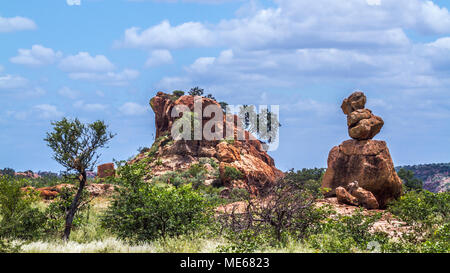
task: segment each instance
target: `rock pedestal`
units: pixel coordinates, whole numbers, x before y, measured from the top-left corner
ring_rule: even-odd
[[[343,112],[347,115],[348,122],[349,134],[353,139],[345,141],[331,150],[328,159],[328,168],[323,178],[322,187],[330,189],[329,196],[336,195],[336,188],[340,187],[347,188],[350,183],[357,181],[362,189],[368,191],[374,195],[380,208],[385,208],[388,202],[397,198],[401,195],[402,183],[395,170],[386,142],[371,139],[380,131],[384,123],[382,119],[372,114],[370,110],[364,108],[366,97],[362,92],[356,92],[344,101],[342,105]],[[355,200],[349,197],[340,188],[338,192],[342,195],[341,200],[349,199],[351,204]],[[355,197],[362,196],[368,196],[362,191],[356,191],[350,194]],[[375,206],[372,201],[369,207]]]

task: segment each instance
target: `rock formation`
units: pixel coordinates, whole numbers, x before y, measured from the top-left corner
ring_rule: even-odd
[[[208,171],[206,183],[218,182],[230,189],[248,187],[254,195],[258,195],[260,191],[283,176],[282,172],[275,167],[274,161],[263,148],[262,143],[248,132],[237,126],[237,116],[234,116],[234,140],[174,140],[171,135],[172,126],[177,118],[171,115],[173,108],[178,105],[186,105],[192,112],[194,108],[195,98],[201,103],[202,111],[209,105],[221,106],[215,100],[204,97],[196,97],[187,95],[179,97],[174,95],[158,92],[156,96],[150,100],[150,105],[155,114],[156,139],[151,149],[143,150],[132,162],[139,161],[146,158],[153,157],[150,165],[152,176],[157,176],[170,172],[187,170],[194,164],[201,162]],[[223,117],[223,127],[218,130],[226,133],[227,127],[231,129],[230,121]],[[230,177],[226,172],[231,169],[237,170],[242,177]],[[202,125],[206,124],[211,118],[203,116]],[[245,135],[245,140],[237,140],[237,134]]]
[[[372,114],[372,111],[365,109],[366,98],[363,92],[355,92],[351,96],[344,100],[341,107],[343,111],[347,116],[348,133],[353,139],[345,141],[331,150],[328,159],[328,168],[323,178],[322,187],[332,189],[327,195],[335,195],[339,192],[343,201],[345,194],[342,189],[336,190],[339,187],[346,189],[350,183],[357,181],[362,189],[368,191],[374,195],[380,208],[384,208],[389,201],[397,198],[401,195],[402,183],[396,172],[387,146],[384,141],[372,140],[375,135],[379,133],[384,123],[382,119]],[[370,199],[367,193],[360,191],[356,191],[356,194]],[[370,207],[375,206],[372,201]],[[360,201],[358,205],[362,205]]]
[[[115,174],[115,168],[114,163],[108,163],[104,164],[97,166],[97,176],[98,178],[102,178],[113,177]]]

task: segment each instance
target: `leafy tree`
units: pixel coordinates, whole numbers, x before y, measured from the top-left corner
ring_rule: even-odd
[[[410,170],[407,170],[403,168],[401,168],[398,172],[398,176],[402,179],[405,186],[407,190],[419,190],[423,188],[423,181],[419,179],[414,176],[414,172]]]
[[[202,89],[198,87],[193,87],[195,88],[191,88],[189,92],[189,95],[194,96],[202,96],[204,93],[204,89]]]
[[[0,174],[3,175],[13,177],[15,176],[15,170],[11,168],[5,168],[1,170],[0,169]]]
[[[97,161],[100,156],[97,152],[98,149],[103,147],[115,136],[107,130],[108,126],[102,121],[98,121],[88,124],[81,123],[78,119],[70,120],[64,118],[60,121],[52,122],[53,127],[53,131],[47,134],[45,140],[54,153],[53,158],[59,163],[66,168],[66,174],[76,175],[78,180],[78,188],[70,206],[66,213],[64,234],[63,239],[68,240],[72,227],[72,223],[75,215],[80,205],[81,199],[87,180],[87,171],[93,169]]]

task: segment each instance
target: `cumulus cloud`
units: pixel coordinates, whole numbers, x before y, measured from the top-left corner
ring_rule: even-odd
[[[173,62],[173,58],[169,50],[155,50],[151,52],[150,56],[147,60],[145,64],[146,67],[154,67],[162,65],[169,64]]]
[[[23,17],[18,16],[9,18],[1,17],[0,15],[0,32],[12,32],[24,30],[32,30],[37,28],[37,27],[34,21],[30,19]]]
[[[60,95],[68,98],[73,99],[77,98],[79,96],[80,92],[76,90],[74,90],[66,86],[64,87],[63,87],[58,90],[58,94],[60,94]]]
[[[48,104],[41,104],[33,107],[33,109],[36,113],[39,118],[44,119],[55,119],[63,115],[63,112],[60,112],[57,108],[56,106]]]
[[[73,106],[76,108],[84,110],[84,111],[93,112],[103,111],[107,109],[107,106],[103,104],[95,103],[85,103],[84,101],[80,100],[76,102],[75,102]]]
[[[70,6],[75,6],[73,5],[80,6],[81,4],[81,0],[66,0],[66,3]]]
[[[18,49],[18,55],[9,59],[12,63],[25,65],[30,66],[38,66],[50,64],[54,63],[58,59],[63,56],[60,51],[56,52],[51,48],[47,48],[41,45],[33,45],[31,49]]]
[[[82,80],[94,82],[100,82],[104,84],[111,85],[121,86],[126,85],[131,81],[139,77],[140,73],[139,71],[131,69],[124,69],[123,71],[119,72],[94,73],[85,72],[69,73],[69,78],[76,80]]]
[[[7,74],[9,75],[0,76],[0,90],[3,89],[14,89],[26,87],[28,84],[28,80],[20,76],[15,75],[11,75]]]
[[[181,24],[177,26],[171,26],[170,22],[166,20],[159,24],[141,31],[140,28],[134,27],[125,30],[124,36],[123,40],[116,43],[116,45],[125,47],[136,48],[163,49],[176,49],[190,47],[208,46],[212,44],[212,33],[203,24],[196,22],[189,22]]]
[[[103,72],[115,70],[115,66],[108,60],[108,58],[103,55],[97,55],[93,57],[87,52],[80,52],[76,55],[71,55],[66,57],[61,61],[59,66],[62,70],[72,72]]]
[[[148,110],[148,107],[132,102],[128,102],[124,104],[118,109],[125,115],[128,116],[137,116],[145,114]]]

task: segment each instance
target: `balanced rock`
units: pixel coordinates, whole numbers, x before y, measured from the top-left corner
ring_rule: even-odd
[[[328,159],[328,167],[323,179],[322,184],[323,188],[331,189],[328,195],[340,195],[340,198],[343,202],[349,199],[349,203],[354,203],[354,200],[346,195],[348,193],[358,199],[359,205],[369,208],[384,208],[388,202],[397,198],[401,195],[402,183],[395,170],[394,165],[385,141],[371,140],[375,135],[379,133],[384,123],[382,119],[372,114],[372,111],[365,109],[366,97],[363,92],[356,92],[343,101],[341,108],[347,116],[347,125],[349,130],[349,134],[353,139],[345,141],[331,150]],[[355,181],[359,181],[358,185],[349,185]],[[343,189],[336,190],[339,187],[343,187]],[[344,190],[349,189],[346,194]]]
[[[366,97],[363,92],[356,92],[343,101],[341,107],[343,111],[347,116],[347,120],[348,132],[351,138],[359,140],[367,140],[372,138],[379,133],[384,124],[382,118],[374,115],[371,110],[365,109]]]

